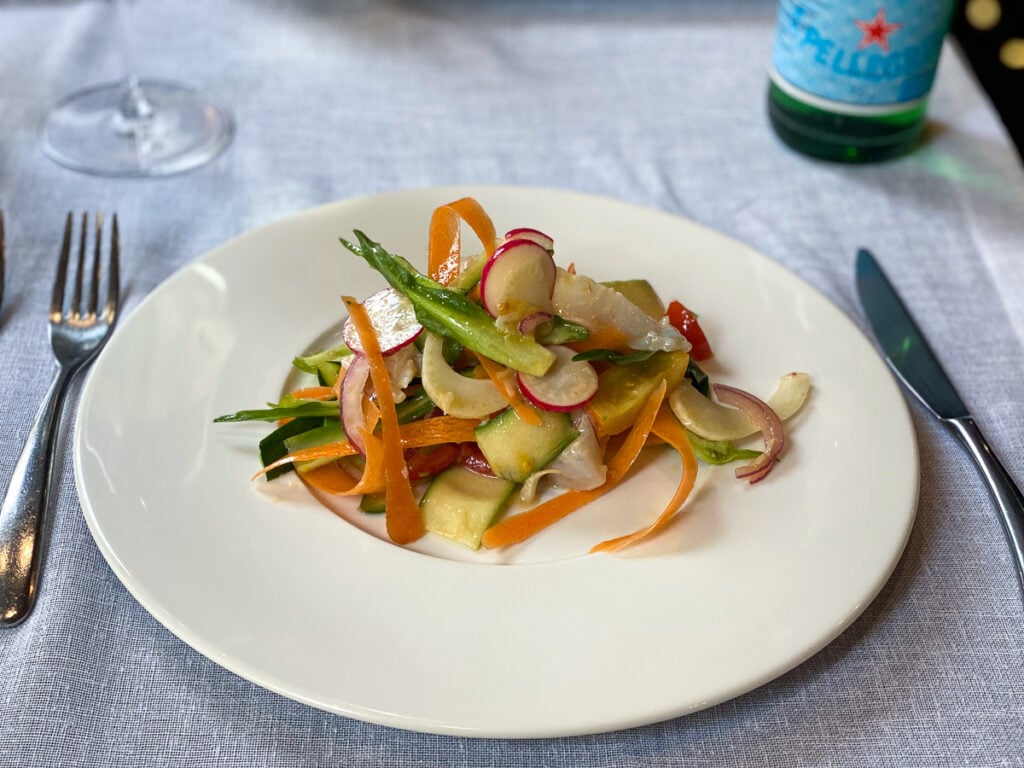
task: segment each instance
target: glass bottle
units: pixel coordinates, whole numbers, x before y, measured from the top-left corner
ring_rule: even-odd
[[[914,148],[924,130],[927,105],[944,38],[952,17],[955,0],[781,0],[768,89],[768,115],[775,132],[787,145],[814,157],[843,162],[871,162],[898,156]]]

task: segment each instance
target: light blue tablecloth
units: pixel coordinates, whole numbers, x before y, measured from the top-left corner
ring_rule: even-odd
[[[216,163],[190,174],[151,182],[78,176],[51,163],[38,150],[36,129],[52,101],[74,88],[120,75],[110,4],[0,2],[0,205],[6,216],[9,252],[8,297],[0,315],[0,482],[5,485],[51,371],[44,315],[59,226],[65,210],[118,210],[122,224],[128,311],[179,267],[232,236],[316,204],[382,190],[435,184],[492,183],[555,186],[606,195],[677,213],[743,240],[803,276],[862,324],[851,278],[854,249],[867,244],[882,258],[1013,477],[1024,484],[1024,172],[992,109],[953,48],[946,48],[932,105],[929,144],[903,160],[866,168],[815,163],[780,146],[764,117],[765,73],[773,33],[774,3],[650,0],[577,2],[248,0],[141,2],[132,5],[142,73],[200,84],[231,102],[239,124],[236,141]],[[28,622],[0,633],[0,766],[182,766],[434,766],[1024,766],[1024,609],[1000,528],[984,487],[954,439],[913,406],[923,462],[918,520],[903,560],[878,598],[837,641],[793,671],[749,694],[691,716],[626,732],[548,741],[476,741],[403,732],[323,713],[252,685],[191,650],[150,617],[115,579],[88,534],[74,490],[66,430],[59,445],[57,506],[39,603]]]

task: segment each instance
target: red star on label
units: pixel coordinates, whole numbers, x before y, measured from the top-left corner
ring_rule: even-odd
[[[887,22],[884,8],[880,8],[872,21],[856,20],[854,22],[865,35],[858,45],[858,49],[863,49],[873,44],[879,45],[884,51],[888,52],[890,48],[888,39],[889,35],[901,28],[903,24]]]

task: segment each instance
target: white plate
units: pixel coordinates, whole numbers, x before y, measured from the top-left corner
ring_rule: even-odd
[[[917,448],[904,399],[871,345],[846,317],[802,280],[745,246],[680,218],[611,200],[547,189],[475,187],[422,189],[340,202],[297,215],[237,238],[190,264],[153,292],[121,326],[94,367],[81,400],[74,454],[78,486],[89,527],[115,573],[144,607],[183,641],[227,669],[285,696],[346,716],[413,730],[476,736],[541,737],[608,731],[688,714],[753,689],[800,663],[837,636],[875,597],[900,556],[913,522],[918,480]],[[807,370],[815,381],[812,400],[792,424],[792,448],[770,479],[754,488],[731,478],[732,468],[702,468],[703,481],[678,521],[661,535],[623,556],[585,556],[592,543],[637,527],[657,513],[674,488],[679,459],[665,453],[605,499],[503,558],[471,557],[446,544],[426,544],[433,555],[402,549],[333,515],[299,488],[268,492],[264,483],[250,483],[261,425],[213,425],[214,416],[277,399],[292,358],[342,317],[340,294],[367,295],[384,283],[337,242],[357,228],[422,264],[430,212],[435,206],[468,193],[480,200],[501,230],[532,225],[555,236],[559,260],[599,279],[646,277],[668,298],[679,298],[698,312],[716,350],[713,377],[767,395],[785,371]]]

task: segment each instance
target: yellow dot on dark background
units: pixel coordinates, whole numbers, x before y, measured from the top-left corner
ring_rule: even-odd
[[[1004,43],[1000,49],[1000,60],[1006,67],[1016,70],[1024,70],[1024,38],[1011,38]]]
[[[1002,11],[999,0],[969,0],[965,8],[966,17],[971,26],[980,30],[989,30],[995,27],[1001,19]]]

